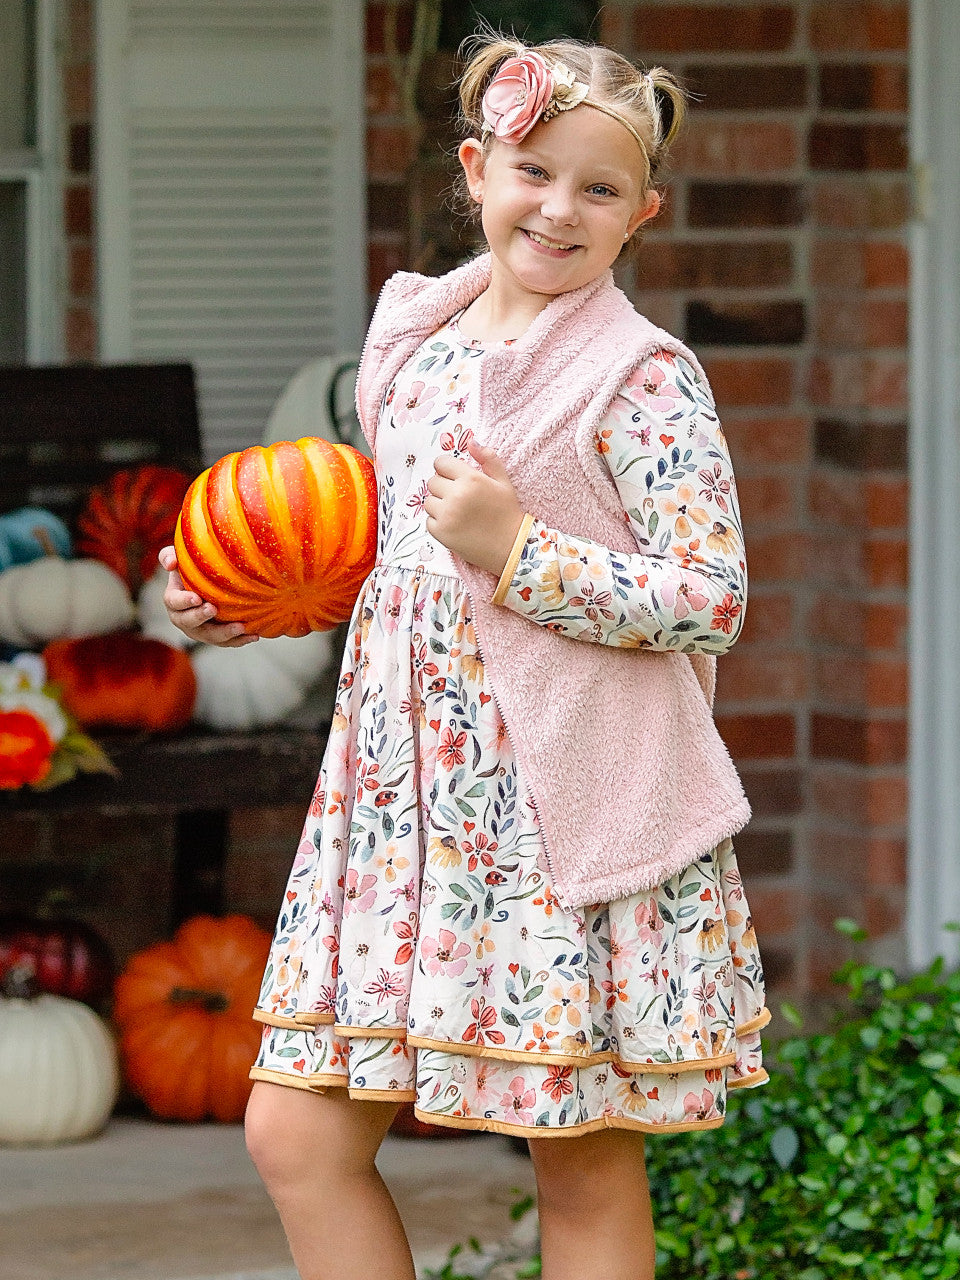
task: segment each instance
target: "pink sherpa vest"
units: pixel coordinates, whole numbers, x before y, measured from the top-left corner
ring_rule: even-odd
[[[745,825],[751,815],[739,778],[711,716],[716,658],[698,654],[619,648],[570,639],[490,603],[496,578],[459,558],[456,563],[468,590],[485,667],[540,821],[551,880],[565,908],[608,901],[656,886]],[[700,366],[685,346],[638,314],[607,272],[586,287],[553,299],[512,346],[491,348],[481,363],[477,437],[501,457],[525,509],[549,526],[623,552],[637,553],[615,486],[595,448],[594,432],[629,374],[656,349],[666,348]],[[369,330],[358,376],[357,401],[361,424],[372,448],[383,394],[418,344],[484,291],[491,275],[488,254],[438,279],[400,272],[384,288]]]

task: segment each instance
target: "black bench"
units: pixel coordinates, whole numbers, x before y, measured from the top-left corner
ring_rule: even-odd
[[[0,824],[5,814],[90,811],[175,815],[177,837],[171,921],[173,926],[198,911],[217,913],[222,909],[222,871],[226,853],[229,811],[235,807],[267,807],[307,801],[315,781],[329,726],[321,723],[308,730],[280,730],[225,734],[191,730],[176,735],[96,734],[120,772],[117,777],[86,775],[46,792],[0,792]],[[191,475],[203,469],[193,368],[185,364],[0,368],[0,513],[27,504],[45,506],[63,517],[72,529],[89,490],[119,468],[154,463],[180,467]]]

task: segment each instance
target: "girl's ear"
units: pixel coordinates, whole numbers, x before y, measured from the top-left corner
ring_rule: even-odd
[[[475,138],[469,138],[462,143],[458,149],[458,156],[464,171],[468,188],[473,199],[479,203],[482,201],[485,161],[481,142]]]
[[[660,209],[661,198],[658,192],[651,188],[631,218],[627,230],[629,237],[641,225],[655,216]]]

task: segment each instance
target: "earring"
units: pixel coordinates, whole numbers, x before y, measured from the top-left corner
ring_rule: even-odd
[[[626,233],[623,238],[624,242],[626,242],[630,237],[630,233]]]

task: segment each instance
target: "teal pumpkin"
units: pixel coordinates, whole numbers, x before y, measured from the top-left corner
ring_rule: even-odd
[[[71,538],[67,527],[62,520],[50,511],[37,507],[26,506],[0,516],[0,572],[16,564],[28,563],[48,554],[54,554],[68,559],[72,553]]]

